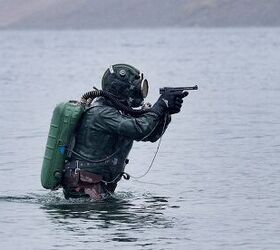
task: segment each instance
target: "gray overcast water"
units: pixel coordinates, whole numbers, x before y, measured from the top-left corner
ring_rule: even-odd
[[[0,249],[107,249],[112,247],[116,249],[260,249],[280,249],[280,118],[280,28],[270,29],[210,29],[134,30],[50,31],[12,31],[0,32],[0,105],[2,112],[0,116]],[[173,117],[172,123],[163,138],[159,154],[149,174],[139,181],[133,180],[120,182],[115,197],[106,201],[94,203],[83,200],[66,201],[60,191],[50,192],[40,186],[41,165],[52,112],[57,103],[71,99],[77,99],[94,85],[98,87],[103,73],[108,65],[120,62],[130,63],[141,69],[150,81],[149,101],[154,102],[158,96],[158,88],[165,86],[184,86],[199,85],[199,90],[191,93],[186,99],[181,113]],[[135,143],[130,156],[130,163],[125,170],[132,175],[141,175],[146,171],[156,149],[157,143]]]

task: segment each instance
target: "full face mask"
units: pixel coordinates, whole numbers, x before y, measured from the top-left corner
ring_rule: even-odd
[[[144,101],[144,98],[146,98],[148,94],[149,87],[147,79],[144,79],[143,73],[141,73],[139,77],[139,79],[134,80],[130,86],[129,93],[129,97],[128,101],[131,107],[138,107],[142,105]]]
[[[129,65],[125,64],[117,64],[109,67],[106,71],[102,79],[102,89],[111,93],[116,96],[119,100],[127,102],[130,107],[138,107],[142,105],[144,101],[148,94],[149,87],[148,82],[144,77],[144,76],[140,71],[133,67]]]

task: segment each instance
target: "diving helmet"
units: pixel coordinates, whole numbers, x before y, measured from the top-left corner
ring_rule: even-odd
[[[105,72],[102,78],[102,90],[106,91],[114,95],[118,99],[123,102],[125,102],[131,107],[137,107],[141,106],[148,93],[148,81],[144,78],[143,74],[139,70],[132,66],[127,64],[116,64],[110,66]]]

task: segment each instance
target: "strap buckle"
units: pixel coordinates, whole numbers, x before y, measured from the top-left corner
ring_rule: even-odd
[[[74,173],[77,174],[78,174],[79,170],[80,172],[79,163],[77,159],[76,162],[76,167]]]

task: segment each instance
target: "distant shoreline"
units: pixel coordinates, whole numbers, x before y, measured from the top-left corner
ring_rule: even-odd
[[[280,26],[213,26],[209,27],[195,26],[175,27],[171,27],[165,26],[167,27],[127,27],[111,28],[107,27],[97,28],[81,28],[77,29],[69,28],[61,28],[57,29],[57,28],[52,29],[34,28],[0,28],[0,32],[7,31],[26,31],[24,32],[33,31],[95,31],[112,30],[110,31],[118,30],[123,31],[128,30],[126,31],[141,30],[172,30],[187,29],[192,30],[190,29],[197,30],[215,30],[219,29],[223,30],[230,29],[238,29],[242,30],[247,29],[276,29],[280,28]]]
[[[7,1],[0,1],[0,30],[71,30],[142,29],[153,29],[206,28],[231,28],[280,27],[280,0],[187,0],[117,0],[108,0],[104,1],[96,0],[30,0],[26,1],[18,0],[11,0]]]

